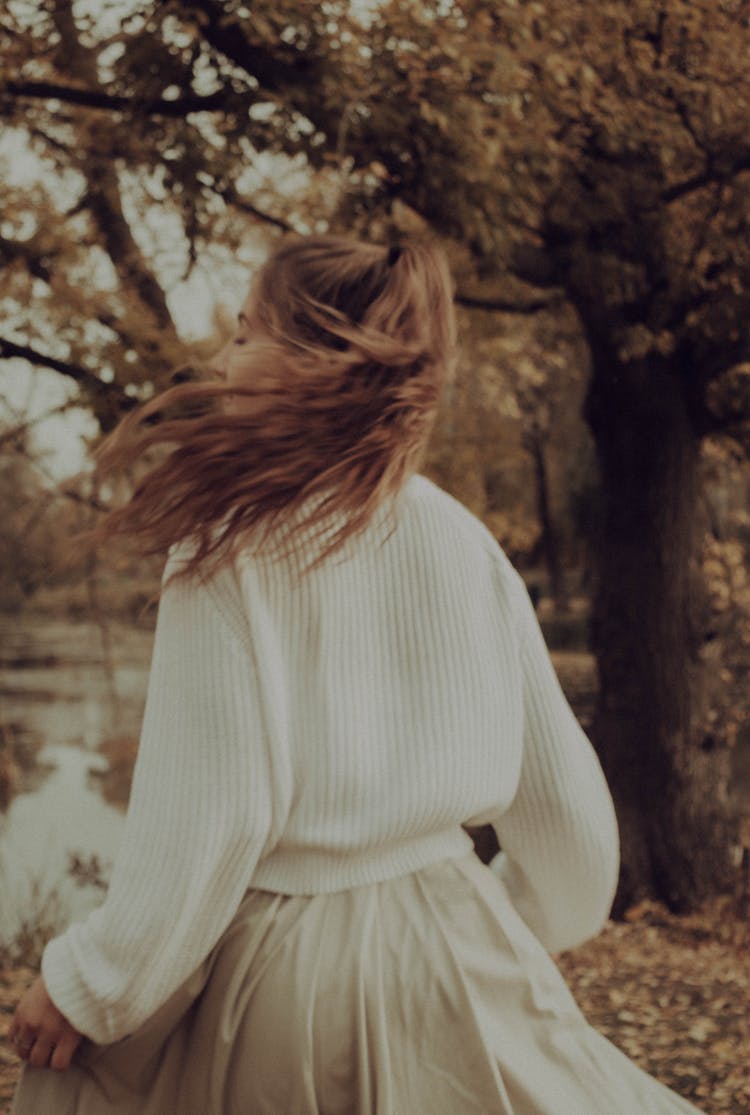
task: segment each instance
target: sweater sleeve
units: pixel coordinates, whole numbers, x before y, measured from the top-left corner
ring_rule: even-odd
[[[532,606],[520,576],[513,572],[516,582],[516,614],[520,632],[524,731],[520,781],[511,807],[493,824],[502,850],[490,865],[505,884],[515,907],[549,952],[558,952],[580,944],[600,931],[608,916],[617,883],[619,860],[619,840],[613,803],[596,753],[579,725],[561,689]]]
[[[272,821],[270,773],[263,728],[258,716],[257,682],[249,648],[228,623],[209,586],[200,581],[168,580],[169,563],[159,611],[142,733],[123,838],[104,904],[47,945],[41,969],[51,999],[75,1027],[98,1043],[111,1043],[139,1027],[204,960],[234,916],[269,836]]]

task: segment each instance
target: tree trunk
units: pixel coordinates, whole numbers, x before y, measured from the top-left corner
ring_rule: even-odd
[[[527,438],[527,446],[532,457],[534,469],[537,512],[541,529],[540,544],[549,578],[550,594],[556,608],[561,611],[567,609],[567,598],[560,556],[559,535],[552,514],[549,495],[549,480],[543,440],[541,433],[535,431]]]
[[[679,371],[662,358],[618,366],[610,353],[594,352],[587,412],[601,469],[602,515],[592,547],[596,582],[591,635],[600,673],[600,698],[591,732],[613,792],[621,828],[622,870],[616,912],[644,897],[657,897],[676,910],[692,909],[704,896],[725,890],[732,882],[731,848],[734,836],[728,805],[729,745],[722,704],[721,639],[713,620],[700,566],[706,527],[699,454],[700,445],[690,421]]]

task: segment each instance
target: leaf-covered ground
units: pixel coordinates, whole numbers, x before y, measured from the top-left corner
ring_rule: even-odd
[[[631,911],[628,923],[611,923],[597,939],[559,959],[559,965],[589,1021],[647,1071],[693,1102],[705,1115],[750,1115],[750,925],[736,916],[732,903],[722,900],[700,914],[685,919],[671,916],[658,906],[646,904]]]
[[[750,1111],[750,925],[737,917],[727,900],[689,918],[674,918],[657,906],[646,904],[630,912],[629,922],[610,924],[596,940],[561,957],[559,963],[589,1021],[644,1068],[696,1104],[707,1115],[748,1115]],[[33,974],[31,969],[0,970],[0,1115],[6,1115],[20,1063],[4,1041],[16,999]]]

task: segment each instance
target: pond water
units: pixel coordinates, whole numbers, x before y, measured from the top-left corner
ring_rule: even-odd
[[[4,616],[0,618],[0,724],[20,725],[25,734],[43,741],[36,769],[0,819],[0,948],[17,939],[26,926],[59,928],[90,910],[101,898],[101,876],[106,877],[119,840],[124,815],[107,803],[92,780],[91,773],[106,769],[107,762],[96,750],[103,741],[120,736],[138,736],[145,697],[152,640],[150,631],[115,625],[105,636],[96,624]],[[73,856],[95,868],[93,881],[73,880],[68,869]]]

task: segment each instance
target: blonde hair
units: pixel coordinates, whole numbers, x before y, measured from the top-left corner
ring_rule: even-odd
[[[421,463],[444,384],[454,371],[456,334],[452,284],[446,259],[438,246],[408,242],[389,249],[341,237],[317,236],[284,240],[263,265],[252,286],[253,321],[263,336],[269,375],[252,375],[240,386],[211,382],[174,386],[126,417],[97,453],[100,476],[133,463],[155,445],[170,450],[141,480],[126,505],[107,514],[98,531],[99,537],[129,537],[143,554],[164,553],[174,544],[188,539],[193,545],[185,574],[228,560],[240,544],[281,557],[294,554],[303,536],[323,539],[309,568],[313,568],[365,528],[378,507],[396,494]],[[221,409],[229,394],[242,405]],[[232,366],[242,365],[242,351],[239,347]]]

